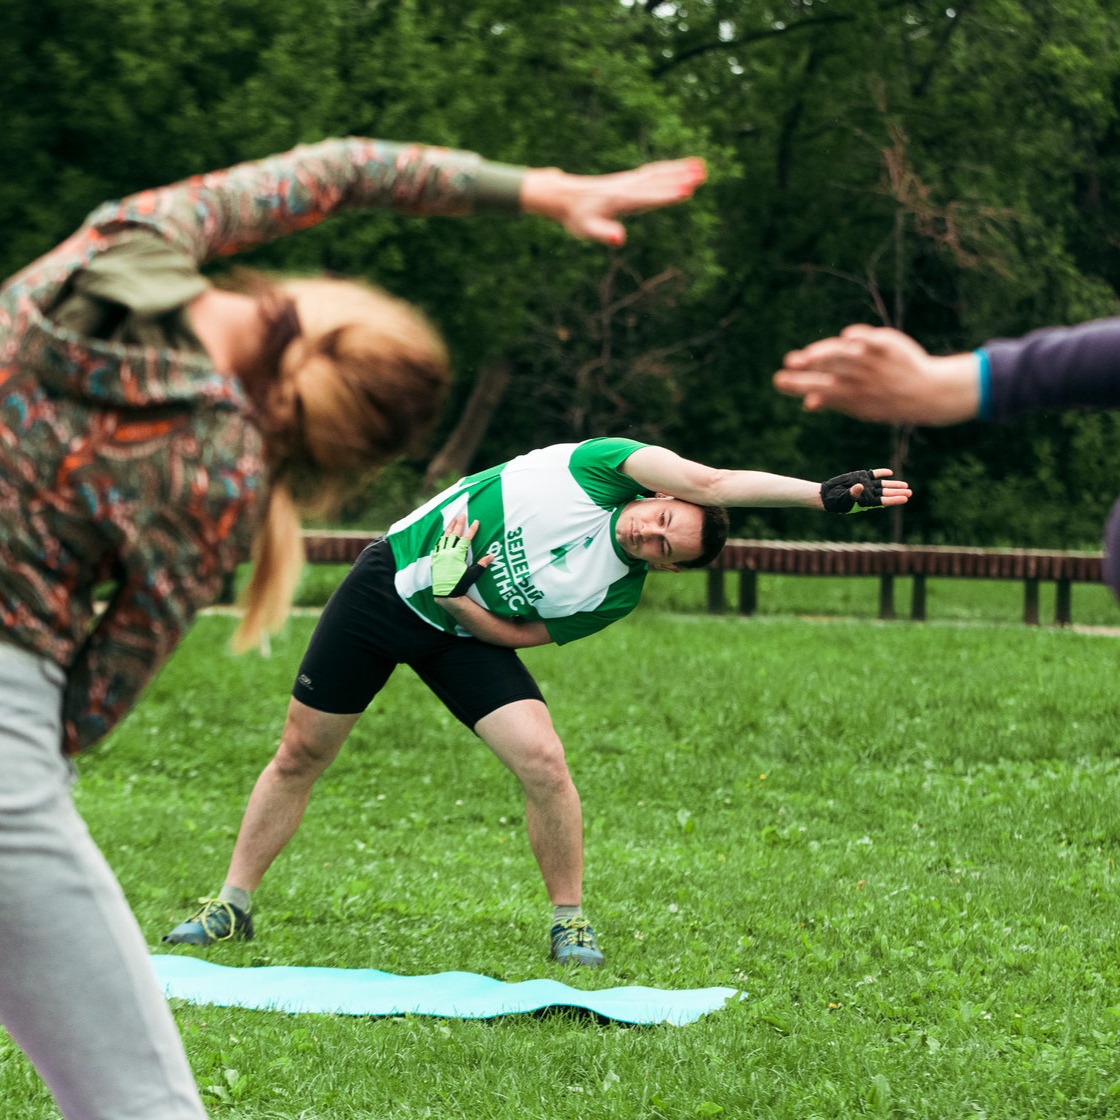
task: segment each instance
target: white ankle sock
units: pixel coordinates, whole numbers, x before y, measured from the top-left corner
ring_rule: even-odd
[[[233,886],[227,884],[223,886],[217,897],[219,901],[230,903],[244,913],[249,913],[251,908],[251,893],[241,888]]]

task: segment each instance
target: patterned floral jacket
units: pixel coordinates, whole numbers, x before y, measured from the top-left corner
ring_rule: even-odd
[[[416,214],[461,214],[480,208],[516,210],[520,170],[487,163],[471,153],[361,139],[327,141],[102,205],[72,237],[0,287],[0,640],[45,656],[67,669],[64,751],[73,755],[100,739],[120,720],[187,629],[196,611],[217,597],[224,575],[247,557],[267,481],[260,437],[239,382],[215,369],[204,354],[131,345],[78,335],[52,321],[49,314],[94,257],[142,230],[153,230],[198,264],[314,224],[342,207],[387,207]],[[110,579],[117,589],[100,617],[93,611],[93,588]]]

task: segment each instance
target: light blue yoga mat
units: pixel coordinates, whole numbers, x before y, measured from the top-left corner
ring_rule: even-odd
[[[423,976],[401,976],[379,971],[296,966],[224,967],[190,956],[152,955],[152,962],[166,995],[191,1002],[265,1010],[380,1016],[410,1014],[479,1019],[556,1007],[581,1007],[608,1019],[635,1024],[687,1024],[721,1007],[737,990],[725,987],[684,990],[666,990],[632,985],[586,992],[547,978],[508,984],[482,975],[464,972],[446,972]]]

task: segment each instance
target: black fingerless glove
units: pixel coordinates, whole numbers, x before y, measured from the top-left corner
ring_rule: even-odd
[[[882,508],[883,489],[881,480],[869,470],[858,470],[834,477],[821,484],[821,497],[825,511],[840,514],[858,513],[877,508]],[[850,487],[862,482],[864,489],[857,500],[850,495]]]

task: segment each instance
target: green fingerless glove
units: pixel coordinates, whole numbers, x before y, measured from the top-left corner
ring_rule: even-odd
[[[468,567],[467,559],[470,542],[448,529],[439,540],[431,553],[432,587],[433,594],[437,597],[448,597],[455,589]]]
[[[825,511],[839,514],[861,513],[873,509],[882,508],[883,489],[881,480],[868,470],[861,470],[843,474],[830,479],[821,484],[821,496]],[[853,499],[849,492],[851,487],[861,482],[865,488],[858,499]]]

